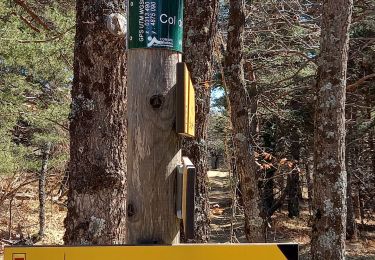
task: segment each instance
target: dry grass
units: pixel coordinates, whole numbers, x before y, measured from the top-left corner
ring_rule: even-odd
[[[26,238],[38,233],[39,227],[38,215],[39,213],[38,205],[39,205],[37,200],[30,200],[26,201],[13,201],[11,239],[13,240],[17,240],[22,237]],[[49,201],[46,208],[46,236],[39,242],[36,244],[42,245],[46,244],[55,245],[59,245],[63,244],[62,238],[64,233],[63,221],[66,214],[66,210],[55,204]],[[8,232],[10,220],[9,217],[9,202],[7,201],[0,209],[0,239],[4,239],[8,240],[9,236]]]

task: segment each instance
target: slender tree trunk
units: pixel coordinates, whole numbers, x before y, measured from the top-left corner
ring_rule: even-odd
[[[269,222],[272,215],[271,212],[273,207],[275,203],[274,190],[274,178],[276,171],[276,167],[272,167],[265,170],[265,179],[263,185],[262,194],[263,208],[264,214]],[[272,155],[268,158],[264,158],[265,162],[272,165],[273,156],[276,150],[276,146],[275,133],[273,129],[273,123],[267,122],[264,129],[263,140],[266,151]]]
[[[294,161],[293,165],[293,169],[291,173],[287,176],[288,196],[288,214],[289,218],[298,217],[300,212],[299,209],[299,202],[300,194],[299,196],[300,186],[300,182],[299,178],[300,170],[298,166],[300,158],[300,139],[297,128],[293,127],[291,130],[291,154]]]
[[[369,131],[368,137],[369,139],[369,145],[371,156],[371,170],[373,175],[375,175],[375,152],[374,135],[374,130],[372,127]],[[372,121],[371,114],[372,113],[368,113],[370,114],[368,119],[371,121]],[[375,180],[375,176],[374,179],[372,180]]]
[[[347,212],[346,233],[346,237],[349,241],[350,239],[356,240],[358,236],[358,231],[356,223],[353,200],[352,191],[353,174],[357,171],[358,167],[358,161],[359,157],[358,152],[358,144],[355,142],[356,136],[355,134],[357,130],[354,125],[358,124],[357,119],[357,112],[355,108],[350,108],[348,118],[352,119],[349,122],[352,124],[348,127],[347,136],[347,140],[348,144],[346,148],[346,157],[347,179]]]
[[[348,175],[347,194],[347,213],[346,238],[349,240],[356,240],[358,237],[358,232],[355,215],[353,199],[352,192],[352,186],[353,188],[352,181],[352,172],[350,172],[354,169],[352,169],[348,171]]]
[[[218,0],[185,0],[184,41],[184,57],[191,74],[192,79],[195,87],[196,99],[196,135],[194,139],[185,139],[183,145],[183,155],[189,157],[195,166],[197,171],[196,182],[196,208],[195,213],[196,217],[195,236],[194,242],[202,243],[208,242],[210,234],[209,223],[210,225],[209,215],[207,165],[207,123],[210,105],[210,93],[209,82],[212,77],[213,68],[212,68],[216,34],[217,28]]]
[[[12,235],[13,219],[13,214],[12,209],[14,197],[15,196],[11,196],[9,199],[9,216],[8,233],[8,239],[10,240],[12,239]]]
[[[74,79],[72,91],[72,103],[70,131],[71,138],[69,187],[68,200],[68,212],[65,222],[66,231],[64,238],[65,243],[72,245],[93,244],[118,244],[126,242],[126,206],[125,202],[126,190],[126,86],[126,67],[125,40],[124,35],[112,35],[121,32],[121,20],[111,20],[109,15],[117,13],[125,14],[125,2],[96,0],[77,0],[76,5],[77,10],[74,67]],[[105,25],[112,24],[116,30],[111,32]]]
[[[299,207],[299,200],[298,189],[300,185],[299,175],[300,171],[297,165],[295,163],[294,168],[290,174],[288,175],[287,179],[288,185],[287,183],[288,189],[288,216],[289,218],[298,217],[300,212]]]
[[[38,231],[39,238],[42,238],[45,234],[45,212],[46,190],[46,178],[48,163],[51,146],[51,142],[47,142],[42,149],[42,164],[41,169],[39,175],[39,233]]]
[[[354,188],[352,184],[352,190],[354,190],[355,196],[354,194],[353,200],[353,204],[355,219],[360,219],[360,209],[359,200],[358,191],[355,189]]]
[[[360,214],[361,224],[364,225],[365,213],[364,208],[364,204],[363,193],[362,189],[359,184],[358,187],[358,192],[359,208]]]
[[[369,144],[371,159],[371,170],[373,177],[372,179],[375,183],[375,153],[374,134],[374,127],[371,127],[369,130],[368,139],[369,137]],[[370,122],[373,120],[372,115],[373,106],[372,105],[370,91],[370,86],[366,94],[366,106],[368,107],[366,113],[367,111],[367,117]]]
[[[313,181],[312,177],[313,175],[313,166],[310,161],[311,160],[307,159],[306,164],[306,175],[308,194],[308,204],[310,217],[312,214],[312,210],[313,192]]]
[[[287,196],[287,191],[288,187],[287,182],[287,176],[285,176],[284,171],[282,171],[282,175],[277,179],[278,187],[278,191],[281,195],[284,190],[285,195],[284,199],[282,203],[280,203],[279,207],[277,207],[278,212],[281,213],[284,209],[284,202]]]
[[[312,233],[311,250],[313,259],[345,259],[346,213],[346,204],[347,176],[345,166],[345,111],[346,89],[346,78],[348,54],[349,29],[353,4],[352,0],[323,0],[321,47],[317,83],[317,98],[315,120],[314,153],[314,213]]]
[[[221,155],[217,155],[215,158],[214,167],[214,169],[219,169],[219,165],[220,157],[219,156]]]
[[[230,0],[230,11],[227,48],[224,64],[225,64],[225,78],[230,106],[230,111],[234,137],[235,151],[238,173],[241,187],[245,218],[245,231],[247,239],[251,242],[263,242],[265,237],[264,230],[264,222],[262,216],[262,203],[258,186],[258,175],[255,162],[253,139],[254,132],[252,130],[255,123],[254,102],[256,102],[256,90],[252,87],[248,89],[245,82],[244,73],[243,45],[245,18],[244,7],[244,1]]]
[[[274,176],[276,172],[276,168],[271,168],[266,170],[265,176],[265,180],[263,190],[262,200],[264,205],[263,205],[266,217],[267,217],[267,221],[269,221],[272,215],[271,214],[271,210],[274,204],[275,204],[274,191]]]

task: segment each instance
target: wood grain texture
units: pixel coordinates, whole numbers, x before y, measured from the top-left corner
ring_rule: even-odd
[[[166,50],[133,49],[128,51],[128,166],[128,244],[148,244],[152,243],[165,244],[171,244],[179,242],[179,222],[176,216],[175,209],[176,165],[181,162],[181,153],[178,143],[178,137],[175,131],[175,105],[176,65],[181,59],[181,54]]]

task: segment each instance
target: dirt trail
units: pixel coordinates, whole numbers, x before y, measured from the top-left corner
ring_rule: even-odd
[[[232,197],[231,186],[228,172],[210,171],[208,174],[210,186],[209,197],[210,197],[211,219],[211,236],[210,243],[227,243],[231,240],[230,236],[232,213]],[[235,236],[233,237],[234,241],[245,242],[246,241],[242,226],[243,226],[243,216],[237,213],[234,217],[233,226]]]
[[[208,173],[210,189],[209,193],[211,210],[211,243],[230,243],[230,237],[232,210],[232,198],[229,174],[227,172],[211,171]],[[272,222],[267,234],[267,242],[272,243],[298,243],[300,246],[301,259],[309,259],[309,251],[310,235],[311,229],[308,224],[310,217],[306,203],[302,200],[300,217],[292,219],[287,217],[287,211],[284,209],[276,213],[272,218]],[[348,259],[358,259],[375,260],[375,223],[370,223],[372,224],[367,231],[361,231],[361,238],[357,241],[347,243],[347,249]],[[247,243],[243,231],[244,219],[239,208],[233,222],[235,235],[233,242]]]

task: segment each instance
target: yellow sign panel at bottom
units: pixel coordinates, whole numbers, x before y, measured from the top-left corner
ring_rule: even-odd
[[[253,245],[247,244],[239,244],[235,245],[187,245],[165,246],[98,246],[88,247],[84,246],[80,247],[5,247],[5,260],[124,260],[130,259],[145,260],[155,259],[156,260],[198,260],[202,259],[207,260],[226,260],[230,259],[243,260],[273,260],[298,259],[298,245],[257,244]]]

